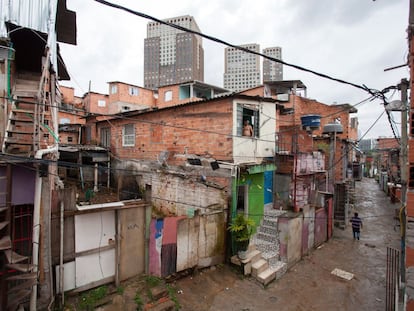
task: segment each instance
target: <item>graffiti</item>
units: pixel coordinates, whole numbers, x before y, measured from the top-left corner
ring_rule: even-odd
[[[130,224],[127,226],[127,230],[139,229],[139,225],[135,223],[134,224]]]

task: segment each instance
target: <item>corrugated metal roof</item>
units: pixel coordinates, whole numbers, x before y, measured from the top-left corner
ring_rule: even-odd
[[[36,30],[44,33],[48,33],[48,24],[51,12],[52,12],[54,20],[56,15],[57,0],[0,0],[1,16],[0,35],[3,37],[8,37],[7,29],[4,23],[9,22],[24,27]]]

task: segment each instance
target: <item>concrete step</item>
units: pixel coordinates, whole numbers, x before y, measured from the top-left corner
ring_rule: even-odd
[[[287,263],[280,261],[277,262],[273,264],[270,264],[270,268],[275,271],[276,275],[276,280],[279,280],[287,271],[288,266]]]
[[[279,245],[279,241],[269,242],[256,238],[252,241],[255,243],[256,247],[256,249],[262,252],[270,252],[274,251],[279,252],[280,247]]]
[[[274,235],[278,236],[279,231],[277,226],[273,226],[261,225],[258,229],[258,233],[262,233]]]
[[[262,272],[257,276],[257,280],[262,284],[265,286],[269,284],[271,282],[276,279],[276,272],[272,270],[274,269],[268,268]]]
[[[278,219],[276,218],[263,218],[262,221],[262,225],[272,227],[277,227],[278,225]]]
[[[258,232],[256,236],[257,239],[262,240],[269,242],[274,242],[278,241],[278,237],[277,235],[269,234],[261,232]]]
[[[269,265],[267,261],[263,259],[261,259],[252,264],[252,276],[256,278],[257,278],[258,275],[267,269],[268,269]]]
[[[231,263],[237,265],[241,267],[241,272],[245,275],[249,275],[251,274],[251,270],[252,264],[259,260],[261,257],[261,252],[257,250],[252,250],[254,251],[248,251],[246,259],[241,259],[236,255],[232,256],[231,259]]]

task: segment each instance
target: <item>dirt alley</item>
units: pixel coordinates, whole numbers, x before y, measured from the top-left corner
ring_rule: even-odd
[[[360,241],[354,241],[352,237],[352,230],[349,224],[345,230],[335,228],[333,238],[296,264],[279,280],[268,285],[266,289],[250,278],[244,278],[230,267],[226,266],[219,266],[204,270],[192,276],[179,280],[174,284],[179,292],[178,298],[183,311],[222,310],[246,311],[261,310],[355,310],[385,310],[385,295],[386,247],[390,246],[400,250],[399,227],[395,228],[394,209],[399,207],[398,204],[392,204],[386,194],[380,190],[377,182],[372,179],[364,179],[356,183],[356,199],[355,210],[358,211],[364,223]],[[352,281],[347,281],[331,274],[334,267],[356,274]]]

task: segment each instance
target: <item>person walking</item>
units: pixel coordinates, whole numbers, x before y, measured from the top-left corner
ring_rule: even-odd
[[[352,224],[353,235],[354,239],[360,240],[360,230],[363,226],[363,224],[361,218],[359,217],[357,212],[355,212],[353,217],[350,220],[350,221]]]

